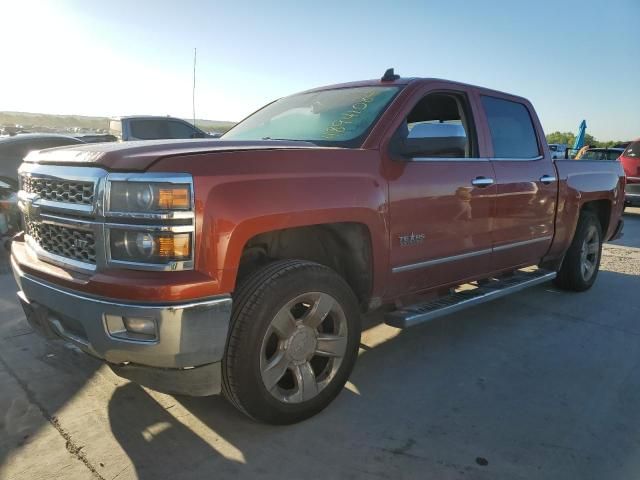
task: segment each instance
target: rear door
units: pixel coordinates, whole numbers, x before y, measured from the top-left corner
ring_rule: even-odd
[[[470,92],[464,89],[451,90],[451,84],[442,84],[442,91],[434,84],[431,88],[419,92],[412,98],[393,138],[420,138],[435,137],[439,147],[410,156],[399,156],[389,152],[390,245],[391,280],[387,294],[394,295],[416,291],[455,282],[487,272],[490,267],[492,241],[491,228],[495,191],[493,167],[489,159],[480,157],[478,141],[473,113],[475,108],[470,100]]]
[[[497,189],[496,208],[492,232],[493,242],[492,270],[499,270],[538,262],[549,249],[553,237],[558,185],[555,165],[542,147],[544,140],[537,118],[527,101],[491,93],[491,95],[480,94],[480,102],[486,118],[487,133],[493,151],[491,161],[495,174]]]

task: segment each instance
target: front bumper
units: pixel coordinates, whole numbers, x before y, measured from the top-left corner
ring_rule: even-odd
[[[225,348],[231,313],[231,296],[223,295],[201,301],[178,304],[123,303],[108,299],[89,296],[53,285],[22,271],[12,256],[13,273],[20,290],[18,294],[29,322],[33,328],[48,338],[66,340],[90,355],[108,362],[114,371],[119,375],[164,392],[199,396],[219,393],[221,386],[221,362]],[[108,318],[151,318],[156,325],[156,334],[153,339],[118,338],[122,333],[113,334],[108,328]]]

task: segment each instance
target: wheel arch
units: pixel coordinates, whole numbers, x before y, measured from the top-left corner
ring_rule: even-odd
[[[365,224],[360,222],[347,221],[296,226],[265,231],[250,236],[243,244],[235,277],[233,281],[235,289],[250,273],[272,261],[288,259],[296,259],[312,261],[326,266],[337,272],[350,286],[363,309],[366,309],[372,294],[374,273],[373,254],[373,242],[370,228]]]
[[[606,237],[609,228],[612,209],[612,202],[607,199],[600,199],[586,202],[581,206],[581,212],[593,212],[598,218],[604,236]]]

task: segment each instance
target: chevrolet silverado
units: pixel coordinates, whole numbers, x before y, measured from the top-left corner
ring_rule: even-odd
[[[21,166],[19,200],[26,227],[12,244],[12,266],[25,314],[32,327],[48,338],[61,339],[106,362],[116,374],[162,392],[202,396],[223,393],[237,408],[257,420],[279,424],[293,423],[318,413],[338,395],[348,379],[358,355],[362,313],[379,309],[389,325],[404,328],[547,281],[569,291],[587,291],[597,278],[603,241],[621,236],[625,175],[619,161],[552,160],[541,125],[530,102],[521,97],[466,84],[430,78],[399,78],[390,68],[381,79],[319,88],[276,100],[239,123],[217,142],[194,140],[94,144],[45,150],[29,155]]]

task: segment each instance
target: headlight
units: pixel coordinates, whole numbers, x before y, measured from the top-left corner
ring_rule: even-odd
[[[148,182],[110,181],[108,211],[113,212],[136,212],[141,213],[171,211],[186,211],[192,209],[190,184],[183,184]]]
[[[195,215],[193,198],[193,183],[191,175],[183,173],[146,172],[147,173],[112,173],[107,177],[104,216],[110,220],[105,226],[106,254],[108,265],[141,270],[188,270],[194,268],[194,255]]]
[[[120,229],[110,229],[110,251],[112,260],[138,263],[161,264],[191,260],[191,233],[152,232]]]

